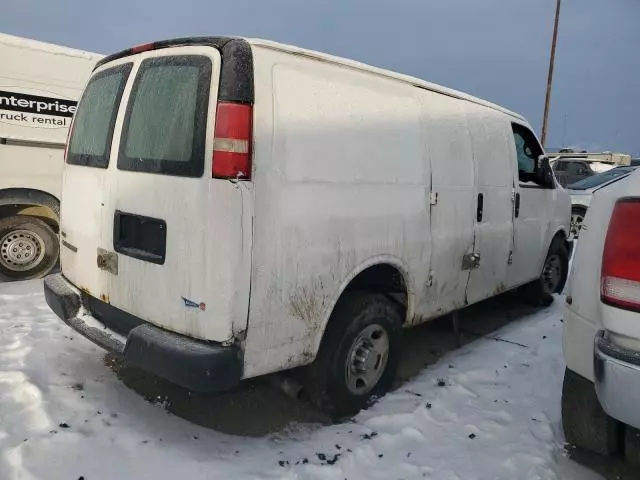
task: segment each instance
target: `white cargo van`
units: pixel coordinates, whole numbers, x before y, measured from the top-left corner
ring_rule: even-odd
[[[570,207],[569,196],[557,186],[535,135],[522,117],[478,99],[413,78],[326,55],[266,41],[222,38],[192,38],[146,44],[101,60],[85,90],[76,115],[67,152],[62,199],[61,252],[62,273],[46,278],[45,291],[49,305],[66,323],[96,343],[140,367],[189,388],[202,391],[224,390],[247,378],[298,367],[312,400],[335,414],[356,410],[390,387],[399,353],[399,337],[404,329],[527,283],[530,295],[538,300],[562,289],[566,276]]]
[[[59,249],[57,236],[59,215],[59,198],[61,186],[65,142],[77,101],[88,78],[100,55],[7,35],[0,33],[0,280],[21,280],[46,275],[57,262]]]

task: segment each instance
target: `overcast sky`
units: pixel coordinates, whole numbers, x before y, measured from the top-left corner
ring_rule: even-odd
[[[556,0],[233,0],[223,2],[218,0],[0,0],[0,31],[95,52],[109,53],[143,42],[179,36],[202,35],[229,35],[262,37],[336,54],[413,75],[487,99],[523,114],[539,133],[542,119],[549,51]],[[639,110],[640,106],[640,0],[563,0],[550,123],[549,147],[573,146],[598,150],[624,151],[640,157]]]

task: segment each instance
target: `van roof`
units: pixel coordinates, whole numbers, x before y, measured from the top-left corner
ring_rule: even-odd
[[[376,67],[360,62],[328,54],[280,43],[262,39],[252,38],[246,38],[250,44],[263,47],[313,58],[318,60],[342,65],[351,68],[369,72],[408,83],[420,88],[443,94],[452,97],[468,101],[496,110],[500,111],[521,121],[527,122],[522,116],[505,108],[498,105],[459,91],[445,87],[411,76]]]
[[[154,48],[167,48],[175,46],[194,45],[210,45],[221,49],[232,40],[242,40],[247,42],[251,45],[294,54],[359,70],[368,72],[407,83],[417,87],[455,98],[471,102],[501,112],[527,124],[526,120],[520,115],[500,106],[465,93],[422,80],[418,78],[398,73],[340,57],[302,48],[262,39],[235,37],[192,37],[164,40],[134,47],[109,55],[98,62],[95,69],[113,60]]]
[[[103,57],[103,55],[62,46],[11,35],[2,33],[0,33],[0,44],[8,45],[14,47],[32,50],[36,50],[56,55],[60,55],[77,58],[98,59]]]

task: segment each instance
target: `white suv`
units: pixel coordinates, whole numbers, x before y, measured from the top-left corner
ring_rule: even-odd
[[[619,440],[624,429],[624,446],[628,456],[635,460],[639,459],[637,430],[640,426],[640,278],[640,175],[636,171],[624,179],[598,191],[594,196],[584,222],[574,259],[564,320],[564,349],[567,368],[563,391],[563,420],[566,438],[569,442],[602,454],[612,453],[622,446]]]

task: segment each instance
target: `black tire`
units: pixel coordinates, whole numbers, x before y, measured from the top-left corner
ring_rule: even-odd
[[[637,470],[640,470],[640,431],[630,426],[625,425],[624,450],[625,458],[628,464]]]
[[[522,291],[526,302],[536,306],[549,306],[553,301],[553,294],[562,292],[567,281],[569,266],[569,253],[566,245],[563,239],[556,237],[551,244],[543,265],[542,271],[539,278],[524,287]],[[555,272],[557,270],[558,277],[556,282],[550,283],[548,279],[548,275],[550,270]]]
[[[26,216],[13,216],[0,219],[0,279],[9,281],[28,280],[42,277],[49,273],[55,266],[58,260],[59,252],[59,242],[55,231],[44,221],[34,217]],[[35,259],[30,262],[25,259],[30,256]],[[25,263],[20,263],[23,259]]]
[[[368,406],[378,397],[384,394],[390,389],[396,373],[400,352],[400,343],[402,331],[402,309],[382,294],[375,294],[363,292],[348,292],[337,304],[331,317],[316,359],[307,369],[305,377],[306,392],[310,401],[334,419],[339,419],[355,413]],[[347,372],[352,359],[358,358],[354,349],[364,338],[365,343],[369,330],[374,343],[386,333],[388,341],[388,353],[386,357],[386,365],[380,365],[384,357],[374,352],[371,363],[378,366],[378,380],[367,385],[359,379],[352,381],[357,375],[352,368]],[[349,386],[349,377],[353,386],[359,385],[363,392],[355,392]],[[368,362],[361,362],[363,366]]]
[[[573,239],[578,239],[580,231],[587,209],[583,207],[579,206],[573,206],[571,212],[571,228],[570,234]]]
[[[562,422],[566,441],[570,444],[601,455],[611,455],[619,449],[620,441],[621,424],[606,414],[599,403],[593,383],[569,369],[565,369],[562,396]]]

